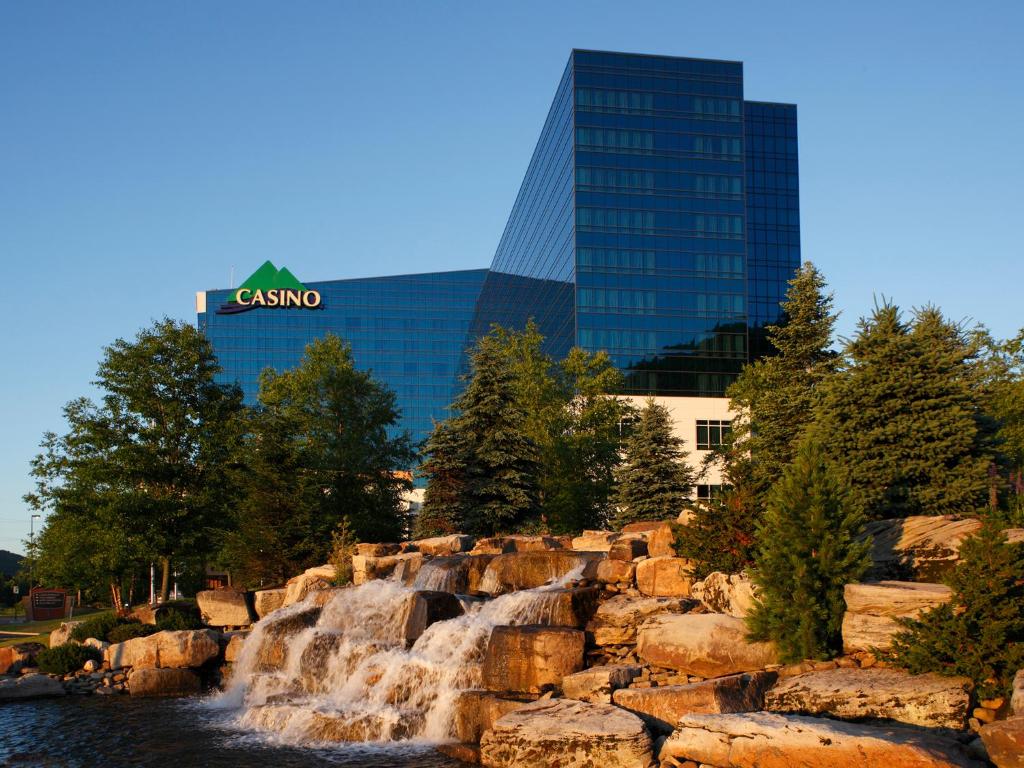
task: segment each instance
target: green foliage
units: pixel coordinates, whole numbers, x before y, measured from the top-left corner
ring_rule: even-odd
[[[974,373],[971,365],[976,349],[957,326],[945,320],[938,311],[930,307],[916,312],[912,326],[904,322],[897,306],[882,303],[868,319],[861,319],[857,336],[845,346],[849,365],[827,383],[813,429],[851,488],[853,502],[872,519],[956,513],[971,514],[984,504],[990,458],[985,454],[974,388]]]
[[[953,593],[952,602],[931,609],[916,619],[903,620],[905,629],[894,637],[892,653],[895,663],[914,673],[933,672],[949,675],[964,675],[974,680],[980,699],[1008,695],[1016,670],[1024,668],[1024,543],[1009,544],[998,520],[988,518],[979,533],[962,542],[959,561],[949,580]]]
[[[688,494],[695,480],[694,472],[686,463],[687,452],[683,448],[683,441],[674,435],[669,411],[651,398],[640,412],[625,442],[625,459],[616,474],[618,486],[616,500],[618,509],[611,521],[617,528],[637,521],[675,519],[687,504]]]
[[[754,556],[757,518],[752,512],[755,506],[750,496],[749,487],[727,487],[718,497],[694,504],[692,517],[686,525],[673,524],[675,548],[677,555],[693,561],[693,574],[696,579],[702,578],[715,571],[732,574],[745,570],[752,564]]]
[[[110,643],[120,643],[133,638],[148,636],[157,632],[162,631],[160,627],[135,621],[127,621],[112,628],[105,637],[106,641]]]
[[[102,640],[106,639],[111,630],[126,622],[112,612],[106,612],[91,617],[74,627],[70,634],[70,639],[83,643],[87,638],[94,638]]]
[[[183,606],[176,606],[158,614],[156,625],[157,631],[176,631],[202,629],[204,625],[196,607],[187,608]]]
[[[335,576],[333,580],[336,585],[343,586],[352,582],[353,572],[352,558],[356,551],[356,545],[358,541],[350,525],[347,517],[343,517],[332,534],[332,547],[328,562],[335,567]]]
[[[413,524],[413,539],[419,539],[458,533],[467,516],[469,499],[468,478],[468,467],[473,460],[471,435],[452,419],[435,423],[434,428],[423,449],[424,460],[419,469],[420,474],[428,478],[423,504]]]
[[[848,492],[825,460],[820,446],[809,441],[800,447],[794,460],[770,492],[765,516],[758,529],[759,544],[752,576],[759,589],[760,603],[747,619],[752,638],[775,641],[784,662],[828,658],[841,652],[841,625],[845,607],[843,593],[845,584],[860,579],[869,564],[869,542],[856,540],[863,527],[863,518],[848,501]]]
[[[41,672],[49,674],[64,675],[81,669],[86,661],[91,660],[102,663],[103,655],[97,648],[69,643],[53,648],[44,649],[37,654],[37,664]]]
[[[981,352],[977,364],[977,390],[984,417],[985,436],[989,438],[996,460],[990,469],[990,492],[995,494],[995,506],[1002,510],[1006,523],[1016,526],[1024,526],[1024,329],[1013,339],[996,342],[984,328],[975,330],[974,340]]]

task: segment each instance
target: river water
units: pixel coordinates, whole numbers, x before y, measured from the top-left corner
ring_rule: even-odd
[[[308,766],[336,766],[368,768],[455,768],[462,764],[439,755],[432,747],[406,744],[341,744],[323,748],[307,746],[297,747],[275,741],[273,734],[240,731],[230,713],[212,706],[205,699],[135,699],[125,696],[102,697],[93,695],[12,703],[0,706],[0,766],[23,768],[122,768],[139,766],[157,768],[304,768]]]

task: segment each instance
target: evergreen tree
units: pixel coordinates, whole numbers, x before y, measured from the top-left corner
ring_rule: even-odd
[[[935,672],[948,675],[965,675],[974,681],[981,699],[1008,695],[1016,671],[1024,666],[1024,543],[1010,544],[996,519],[988,518],[979,532],[962,543],[959,562],[948,580],[953,592],[952,602],[931,609],[916,619],[902,620],[906,628],[893,639],[892,654],[896,664],[914,673]]]
[[[930,308],[918,312],[913,327],[904,322],[897,307],[887,303],[877,307],[870,318],[861,320],[857,336],[847,344],[848,367],[829,381],[818,407],[814,431],[852,489],[852,500],[873,519],[925,514],[972,513],[983,505],[990,458],[984,454],[970,364],[974,351],[958,327],[944,320],[938,311]]]
[[[435,423],[434,430],[423,448],[425,459],[419,469],[420,474],[428,479],[422,506],[413,523],[413,539],[447,535],[460,532],[460,526],[467,516],[466,501],[468,494],[468,468],[471,457],[465,431],[459,428],[454,419]]]
[[[741,572],[752,565],[755,551],[757,517],[753,512],[757,507],[756,500],[752,498],[751,484],[742,483],[737,485],[726,485],[718,496],[694,503],[690,520],[685,524],[674,524],[675,539],[674,544],[677,555],[691,560],[694,579],[700,579],[715,571],[731,574]]]
[[[616,474],[618,486],[616,501],[618,509],[611,523],[618,527],[638,521],[675,519],[687,503],[688,496],[695,479],[693,470],[688,466],[682,440],[673,434],[671,417],[667,409],[650,398],[640,412],[625,442],[624,461]]]
[[[760,590],[760,602],[747,620],[753,639],[774,641],[784,661],[791,662],[809,658],[828,658],[841,652],[841,627],[845,606],[843,594],[845,584],[860,579],[869,564],[869,543],[856,540],[862,529],[862,516],[849,504],[847,491],[826,463],[820,446],[809,441],[800,447],[794,460],[770,492],[765,516],[758,529],[758,547],[753,577]]]

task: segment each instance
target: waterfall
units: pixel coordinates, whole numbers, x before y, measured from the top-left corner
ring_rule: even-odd
[[[510,593],[488,601],[461,600],[465,613],[457,618],[432,623],[409,648],[405,639],[405,625],[417,591],[396,581],[375,581],[333,593],[320,609],[316,592],[302,602],[274,612],[256,624],[244,644],[227,688],[213,705],[237,710],[236,722],[241,728],[271,731],[289,742],[334,741],[450,740],[454,707],[460,691],[480,687],[482,663],[491,631],[496,626],[546,623],[552,614],[555,591],[581,576],[582,566],[544,587]],[[427,584],[444,576],[428,573],[422,576]]]

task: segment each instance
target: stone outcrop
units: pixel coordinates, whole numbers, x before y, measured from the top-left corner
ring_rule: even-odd
[[[356,543],[356,554],[360,556],[373,557],[383,557],[398,554],[402,549],[401,545],[397,543]]]
[[[264,626],[262,639],[257,650],[256,669],[261,672],[273,671],[281,668],[286,660],[288,639],[304,629],[315,626],[322,612],[322,607],[312,607],[287,615],[273,618]]]
[[[403,623],[403,635],[407,642],[411,643],[418,639],[429,626],[435,622],[455,618],[463,614],[463,606],[454,594],[448,592],[432,591],[416,591],[411,594],[407,606],[405,619]]]
[[[283,588],[278,588],[259,590],[254,593],[254,610],[258,618],[261,619],[265,617],[275,610],[283,606],[287,589]]]
[[[572,546],[572,538],[567,536],[548,536],[510,535],[501,538],[501,553],[508,553],[559,550],[570,550]]]
[[[562,691],[565,698],[596,703],[612,704],[612,694],[620,689],[625,688],[637,677],[641,674],[642,668],[634,664],[617,664],[613,665],[596,666],[564,677],[562,681]]]
[[[537,698],[522,695],[502,694],[480,690],[467,690],[459,693],[453,709],[453,729],[455,737],[461,742],[474,744],[479,742],[484,732],[489,731],[500,717],[534,702]]]
[[[576,551],[599,552],[608,552],[616,541],[621,537],[620,533],[609,531],[584,530],[581,535],[572,539],[571,548]]]
[[[682,613],[691,605],[686,599],[674,598],[636,597],[625,595],[618,595],[601,604],[588,626],[588,631],[593,634],[594,642],[597,646],[632,644],[636,643],[637,629],[647,618],[665,613]]]
[[[509,713],[497,720],[492,728],[483,735],[480,746],[481,763],[492,768],[523,768],[557,766],[564,768],[643,768],[653,761],[651,739],[639,718],[623,710],[610,705],[561,699],[540,701]]]
[[[652,618],[638,629],[637,653],[640,658],[655,666],[676,670],[702,678],[718,677],[743,672],[757,671],[779,662],[773,643],[751,642],[746,639],[746,627],[743,620],[722,614],[663,614]]]
[[[636,567],[636,583],[638,589],[643,595],[661,597],[689,597],[691,593],[693,563],[689,560],[672,556],[660,556],[646,559],[639,562]]]
[[[324,565],[307,569],[304,573],[290,579],[286,583],[284,596],[281,606],[287,606],[301,601],[312,591],[326,588],[332,585],[335,574],[334,566]],[[353,562],[357,559],[353,556]]]
[[[636,565],[632,562],[616,559],[605,559],[597,562],[592,576],[596,581],[606,584],[623,584],[632,585],[635,579]],[[591,576],[588,569],[587,575]]]
[[[979,768],[980,764],[971,760],[957,741],[937,734],[904,726],[887,728],[793,715],[765,713],[743,714],[690,714],[682,716],[677,728],[665,742],[659,755],[663,765],[680,765],[686,761],[724,768]]]
[[[70,636],[75,627],[84,622],[81,621],[69,621],[67,622],[62,622],[59,627],[51,631],[49,638],[49,647],[52,648],[65,644],[70,641]]]
[[[196,593],[196,600],[203,623],[212,627],[234,627],[249,626],[258,619],[252,604],[252,597],[245,592],[228,589],[222,590],[206,590]]]
[[[237,631],[223,634],[221,638],[221,642],[223,646],[223,658],[226,663],[233,663],[237,661],[241,653],[242,647],[248,633],[246,632]]]
[[[111,668],[132,667],[136,669],[147,668],[193,668],[202,666],[219,655],[219,645],[217,633],[210,630],[184,630],[180,631],[164,631],[144,637],[134,638],[121,643],[111,645],[106,649],[105,658]]]
[[[608,556],[611,561],[632,561],[637,558],[649,556],[649,550],[647,541],[643,538],[630,536],[625,536],[614,543],[608,551]]]
[[[198,693],[201,687],[201,682],[199,676],[189,669],[177,668],[140,668],[133,669],[128,678],[128,691],[133,696],[184,696]]]
[[[19,674],[23,668],[35,667],[36,654],[45,648],[43,644],[35,642],[24,642],[12,646],[0,647],[0,675],[10,675]]]
[[[765,710],[776,712],[826,716],[851,720],[890,720],[920,726],[960,729],[965,727],[969,711],[971,682],[965,678],[940,676],[936,674],[911,675],[901,670],[877,668],[839,668],[829,670],[815,671],[786,678],[768,692],[765,698]]]
[[[868,575],[871,580],[900,579],[928,582],[939,582],[955,565],[959,558],[959,549],[963,540],[980,529],[982,523],[976,518],[962,518],[948,516],[914,516],[903,519],[875,521],[867,524],[864,535],[872,537],[871,556],[874,563]]]
[[[353,584],[359,585],[375,579],[387,578],[398,570],[403,582],[411,583],[423,562],[425,556],[417,551],[377,557],[358,555],[352,556]]]
[[[710,612],[726,614],[743,619],[752,611],[757,602],[755,584],[744,574],[727,574],[720,572],[712,572],[702,580],[694,583],[691,588],[692,597],[700,601]]]
[[[474,548],[475,540],[472,536],[457,534],[418,540],[411,542],[410,549],[429,556],[446,556],[470,551]]]
[[[484,687],[493,691],[539,693],[558,687],[564,677],[583,669],[584,633],[576,629],[536,626],[499,626],[492,631],[486,651],[483,666]]]
[[[671,521],[643,521],[635,523],[629,524],[624,527],[622,533],[626,535],[637,535],[643,538],[647,544],[649,557],[675,556],[674,541],[675,536]]]
[[[612,700],[616,705],[631,711],[641,717],[654,731],[667,734],[672,732],[683,715],[688,714],[740,713],[759,711],[763,708],[766,691],[777,677],[774,672],[755,672],[757,673],[735,675],[684,685],[672,685],[647,688],[625,688],[614,692]]]
[[[914,617],[934,606],[949,602],[953,595],[949,587],[939,584],[896,581],[883,581],[866,583],[847,584],[843,590],[847,609],[844,615],[842,631],[844,652],[851,653],[861,651],[886,650],[890,647],[892,638],[901,628],[897,619],[903,617]]]
[[[59,680],[42,674],[29,674],[18,677],[0,680],[0,702],[59,696],[65,695],[65,689]]]
[[[480,591],[495,596],[509,592],[538,587],[560,578],[578,568],[583,568],[605,556],[600,553],[588,553],[557,549],[553,550],[525,551],[508,553],[497,556],[489,563],[479,586]]]
[[[983,726],[980,731],[980,735],[987,751],[989,760],[999,768],[1024,768],[1024,716],[1015,716],[1005,720],[996,722]]]

